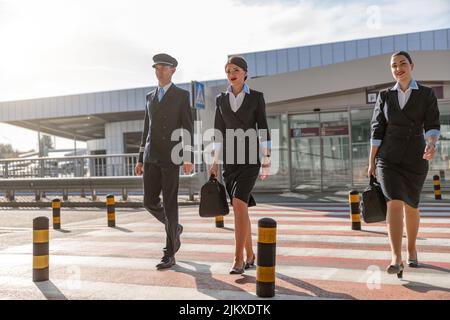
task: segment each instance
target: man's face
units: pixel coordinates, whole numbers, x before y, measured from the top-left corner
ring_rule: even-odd
[[[170,82],[171,82],[172,75],[173,75],[176,70],[177,69],[171,66],[158,64],[154,67],[156,76],[160,84],[166,84]]]

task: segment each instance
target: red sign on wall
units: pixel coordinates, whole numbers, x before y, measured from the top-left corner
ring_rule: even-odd
[[[349,134],[348,127],[349,126],[335,126],[333,127],[323,127],[322,130],[322,136],[332,136],[347,135]]]

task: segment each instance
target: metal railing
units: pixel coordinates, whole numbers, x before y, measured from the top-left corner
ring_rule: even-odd
[[[4,192],[8,200],[14,200],[16,192],[31,192],[36,194],[36,200],[40,200],[42,194],[48,191],[55,192],[61,192],[64,200],[67,200],[70,191],[80,192],[81,197],[85,196],[86,191],[91,194],[93,200],[97,199],[97,193],[102,191],[107,192],[115,190],[121,190],[123,200],[127,199],[129,191],[134,190],[143,193],[142,177],[135,176],[134,170],[139,154],[113,154],[107,155],[71,156],[67,157],[46,157],[26,159],[0,159],[0,191]],[[199,174],[205,167],[201,165],[195,165],[192,174],[185,176],[180,165],[180,189],[188,190],[189,198],[193,201],[194,193],[198,192],[200,184],[203,179],[204,174]]]
[[[143,182],[142,177],[134,176],[118,176],[114,177],[83,177],[61,178],[39,178],[17,179],[0,179],[0,191],[4,191],[7,199],[11,201],[15,200],[16,191],[25,192],[34,192],[36,201],[41,200],[42,194],[46,192],[57,192],[62,194],[63,200],[68,200],[70,190],[78,192],[84,197],[86,193],[89,193],[94,201],[97,200],[97,196],[98,192],[103,192],[108,193],[115,190],[120,190],[122,195],[122,200],[127,200],[129,191],[139,191],[141,194],[143,190]],[[194,193],[199,187],[199,181],[197,172],[192,174],[180,176],[179,188],[187,190],[189,195],[189,200],[194,200]]]
[[[137,162],[138,154],[114,154],[112,155],[96,155],[80,156],[58,157],[46,157],[25,159],[21,158],[13,159],[4,159],[0,160],[0,178],[8,179],[9,178],[52,178],[75,177],[121,176],[134,176],[134,168]]]

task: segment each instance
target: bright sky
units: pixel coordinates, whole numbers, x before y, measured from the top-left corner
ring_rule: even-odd
[[[0,0],[0,101],[148,86],[155,84],[151,58],[155,53],[166,52],[176,57],[180,63],[174,78],[175,82],[224,78],[223,66],[227,54],[257,51],[410,32],[450,28],[450,0],[438,0],[326,1],[299,0],[126,0]],[[37,137],[35,132],[0,124],[0,143],[13,143],[13,147],[23,150],[36,148]],[[57,147],[72,147],[74,142],[58,140]]]

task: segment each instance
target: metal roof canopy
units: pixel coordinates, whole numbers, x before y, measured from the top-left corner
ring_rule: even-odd
[[[9,124],[37,131],[39,130],[44,133],[70,139],[75,139],[82,141],[105,138],[105,123],[121,121],[142,120],[144,119],[144,111],[136,111],[134,112],[108,113],[92,115],[71,117],[54,118],[30,120],[12,121],[6,122]]]

